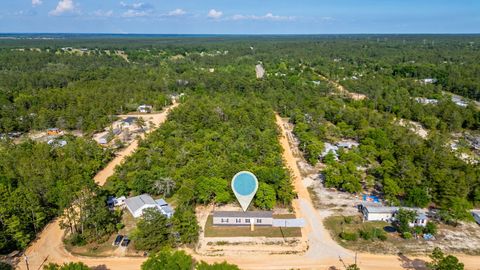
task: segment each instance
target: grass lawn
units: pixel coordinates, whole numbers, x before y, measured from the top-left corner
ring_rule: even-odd
[[[422,245],[423,240],[410,239],[408,240],[401,238],[399,234],[394,230],[390,223],[380,221],[366,222],[362,222],[362,218],[359,216],[332,216],[325,219],[324,222],[325,227],[329,230],[333,238],[340,244],[346,248],[353,250],[376,253],[395,253],[399,252],[408,253],[416,253],[418,248]],[[382,232],[387,238],[383,241],[377,238],[366,240],[360,236],[360,230],[371,231],[372,229],[376,229]],[[356,240],[345,240],[340,237],[341,232],[350,233],[356,233],[358,237]]]
[[[250,230],[250,226],[213,226],[213,217],[214,216],[210,215],[207,220],[204,233],[205,237],[272,237],[270,238],[279,237],[301,237],[301,228],[285,228],[265,226],[255,226],[255,230],[253,232]],[[294,218],[295,216],[291,214],[285,215],[274,215],[274,218]]]

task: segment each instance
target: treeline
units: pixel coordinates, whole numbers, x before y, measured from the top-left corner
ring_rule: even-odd
[[[69,206],[74,198],[83,188],[95,186],[92,178],[96,173],[111,157],[111,153],[102,149],[94,142],[79,138],[69,137],[64,147],[53,147],[44,143],[37,143],[30,141],[17,145],[6,143],[0,143],[0,202],[0,253],[4,254],[12,250],[25,248],[28,244],[52,218],[60,214],[65,207]]]
[[[250,170],[258,177],[260,184],[254,204],[257,208],[272,209],[276,204],[288,206],[293,197],[289,174],[283,166],[281,155],[281,148],[277,140],[278,135],[273,113],[269,104],[251,95],[246,96],[230,93],[215,96],[205,95],[191,96],[182,106],[171,113],[167,122],[158,130],[141,143],[139,150],[125,162],[109,180],[108,187],[118,195],[133,191],[136,195],[146,192],[158,195],[174,196],[179,204],[206,203],[226,203],[233,202],[234,198],[229,184],[231,179],[239,170]]]
[[[56,127],[64,129],[75,129],[90,132],[101,129],[112,121],[112,115],[124,113],[136,110],[137,106],[144,103],[154,105],[155,109],[159,110],[170,103],[170,99],[166,95],[169,84],[167,80],[169,70],[162,67],[150,68],[134,65],[129,65],[118,57],[102,55],[81,55],[55,54],[54,52],[14,51],[0,49],[0,109],[0,132],[23,131]]]
[[[390,203],[424,207],[432,203],[444,209],[453,209],[460,206],[465,210],[480,202],[480,171],[478,166],[468,164],[456,157],[447,146],[448,138],[439,133],[433,133],[426,141],[405,128],[393,124],[393,118],[387,114],[377,112],[368,108],[358,106],[356,102],[350,103],[339,99],[323,98],[317,98],[316,105],[310,107],[300,104],[299,109],[292,112],[290,116],[297,127],[297,131],[309,134],[317,140],[334,142],[343,139],[352,139],[358,141],[360,146],[349,151],[340,151],[339,162],[332,161],[330,157],[326,157],[325,184],[351,192],[359,192],[364,188],[375,188],[381,191]],[[307,145],[304,149],[309,157],[318,157],[318,152],[310,152],[312,141],[306,140],[304,135],[299,137],[301,144]],[[365,173],[361,172],[360,168],[364,168]]]

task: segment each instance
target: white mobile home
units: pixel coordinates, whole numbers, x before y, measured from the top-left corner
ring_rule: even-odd
[[[256,226],[272,226],[273,222],[273,212],[269,211],[248,211],[244,212],[240,211],[215,211],[213,214],[213,225],[218,226],[249,226],[253,224]]]
[[[360,209],[364,217],[364,220],[369,221],[382,221],[391,222],[395,221],[395,217],[398,211],[402,209],[413,211],[417,213],[416,219],[412,223],[408,223],[410,227],[419,226],[425,227],[428,221],[428,218],[424,210],[419,208],[397,207],[374,206],[367,204],[360,205]]]

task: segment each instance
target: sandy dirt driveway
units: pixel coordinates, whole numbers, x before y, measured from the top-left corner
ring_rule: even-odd
[[[198,261],[215,262],[227,261],[238,265],[242,269],[335,269],[344,269],[343,263],[339,260],[339,256],[347,265],[354,262],[355,254],[351,251],[345,249],[337,244],[330,236],[329,232],[324,228],[319,211],[314,208],[308,192],[305,186],[297,164],[298,160],[293,154],[292,147],[288,141],[288,131],[284,127],[284,120],[276,114],[276,121],[281,132],[280,143],[283,149],[283,156],[287,167],[291,170],[293,183],[299,198],[292,203],[297,214],[305,218],[307,225],[302,231],[303,237],[308,243],[309,249],[305,254],[279,255],[260,254],[253,256],[232,255],[211,257],[198,255],[192,250],[185,250]],[[47,226],[36,241],[28,248],[26,253],[29,259],[30,269],[42,269],[42,264],[50,262],[60,263],[81,261],[95,269],[130,270],[138,270],[145,259],[136,257],[113,257],[99,258],[74,256],[66,251],[62,242],[63,230],[60,230],[58,218]],[[358,264],[362,270],[424,269],[426,257],[412,257],[392,255],[358,254],[357,259]],[[459,259],[465,264],[467,270],[480,270],[480,257],[474,256],[458,255]],[[109,174],[101,172],[96,176],[97,183],[104,183]],[[27,269],[24,258],[16,269]],[[125,157],[132,153],[135,148],[125,153]],[[111,161],[120,163],[123,159]],[[112,175],[114,167],[109,170]]]
[[[102,265],[106,262],[109,262],[109,269],[139,269],[140,264],[145,259],[141,258],[133,259],[128,257],[128,261],[136,261],[135,267],[131,265],[127,266],[121,261],[127,261],[127,258],[109,258],[95,259],[75,257],[65,250],[62,239],[65,232],[60,227],[60,221],[58,218],[48,224],[37,238],[29,247],[25,253],[28,259],[29,269],[42,269],[43,265],[50,262],[59,263],[74,261],[81,261],[90,266]],[[103,186],[108,178],[114,174],[114,170],[116,166],[121,164],[127,157],[134,153],[138,146],[138,138],[128,146],[117,153],[115,158],[107,164],[107,166],[97,173],[94,179],[98,185]],[[180,104],[174,103],[162,112],[157,114],[149,114],[148,116],[157,128],[165,122],[170,111]],[[27,265],[24,256],[16,269],[27,269]],[[152,129],[141,135],[142,138],[155,129]]]

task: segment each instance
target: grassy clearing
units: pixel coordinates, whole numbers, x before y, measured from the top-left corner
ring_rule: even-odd
[[[204,233],[206,237],[270,237],[268,238],[281,237],[285,238],[294,237],[301,237],[301,228],[288,228],[270,227],[266,226],[264,227],[256,226],[253,232],[250,230],[250,226],[213,226],[213,217],[214,216],[210,215],[207,220]],[[294,218],[294,215],[290,214],[284,215],[274,215],[275,218]]]
[[[119,255],[116,254],[118,247],[113,246],[112,244],[118,234],[125,235],[129,236],[132,231],[136,228],[136,221],[132,215],[128,211],[124,211],[122,217],[122,222],[125,226],[117,233],[112,234],[105,242],[101,243],[93,243],[87,244],[83,246],[73,246],[69,244],[65,244],[66,249],[73,254],[82,256],[99,257],[103,257],[115,255]],[[133,246],[131,243],[128,248],[130,250]],[[125,252],[119,252],[123,254]]]

